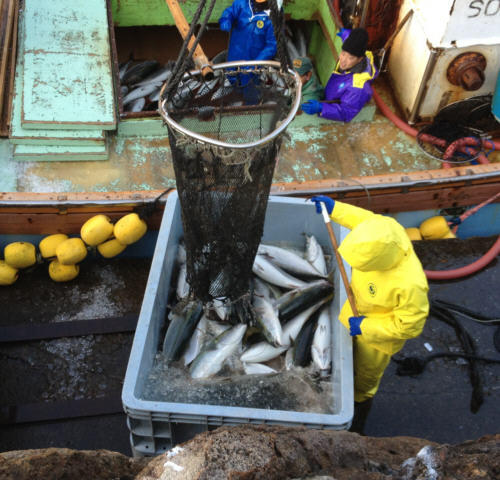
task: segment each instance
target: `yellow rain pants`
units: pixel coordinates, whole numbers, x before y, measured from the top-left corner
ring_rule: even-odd
[[[393,355],[401,349],[407,339],[417,337],[423,329],[429,311],[428,292],[428,284],[424,271],[405,230],[396,220],[355,206],[336,201],[331,216],[332,220],[351,230],[339,247],[339,254],[352,267],[351,286],[359,316],[365,316],[360,326],[361,335],[354,337],[354,398],[356,402],[362,402],[374,396],[378,389],[384,371]],[[344,326],[349,329],[349,317],[354,315],[347,300],[340,311],[339,319]]]

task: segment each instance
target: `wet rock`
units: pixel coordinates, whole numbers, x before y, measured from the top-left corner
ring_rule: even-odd
[[[442,480],[492,480],[500,477],[500,435],[491,435],[456,445],[442,445],[422,439],[407,437],[382,438],[366,437],[344,431],[313,430],[300,427],[288,427],[247,425],[236,427],[222,427],[213,431],[203,433],[159,456],[152,458],[133,459],[110,451],[79,451],[63,449],[30,450],[0,453],[0,478],[7,480],[25,480],[34,478],[67,479],[77,478],[135,480],[273,480],[282,479],[305,480]]]
[[[144,467],[149,459],[133,459],[119,453],[106,450],[84,451],[65,449],[50,448],[48,449],[11,451],[0,454],[0,479],[6,480],[59,479],[70,479],[85,478],[95,480],[109,480],[113,479],[132,480]]]

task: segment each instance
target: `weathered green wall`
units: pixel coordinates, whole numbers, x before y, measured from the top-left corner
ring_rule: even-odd
[[[111,0],[113,19],[116,26],[162,25],[168,24],[173,26],[174,22],[165,0]],[[326,0],[284,0],[285,12],[290,15],[292,19],[310,19],[314,13],[318,10],[318,4],[322,3],[326,3]],[[197,8],[199,0],[179,0],[179,2],[188,22],[190,21]],[[217,22],[223,10],[232,3],[233,0],[218,0],[215,5],[210,21]]]

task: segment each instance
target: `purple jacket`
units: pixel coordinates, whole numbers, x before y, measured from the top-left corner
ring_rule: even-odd
[[[366,68],[361,73],[353,73],[349,71],[340,72],[337,65],[328,82],[325,88],[325,100],[339,100],[339,103],[332,104],[322,103],[322,108],[321,117],[333,120],[348,122],[353,119],[362,108],[370,99],[373,93],[371,84],[378,72],[374,64],[374,60],[373,55],[370,51],[366,51]],[[348,35],[342,34],[341,37],[344,41]]]

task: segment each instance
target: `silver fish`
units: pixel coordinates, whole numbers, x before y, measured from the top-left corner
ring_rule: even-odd
[[[332,357],[331,352],[331,321],[328,307],[324,307],[320,313],[316,330],[313,339],[311,353],[314,366],[317,367],[320,371],[321,376],[326,376],[331,367],[331,361]]]
[[[291,40],[292,39],[286,38],[286,46],[291,59],[293,59],[297,58],[301,56],[297,49]]]
[[[129,103],[125,108],[127,111],[134,112],[141,112],[144,107],[146,102],[145,98],[142,97],[135,100]]]
[[[178,359],[183,349],[191,337],[203,313],[202,302],[191,302],[179,313],[173,313],[168,317],[171,318],[163,343],[163,355],[168,363]]]
[[[195,98],[198,98],[202,96],[206,95],[212,91],[219,81],[217,78],[203,84],[198,91]]]
[[[152,60],[147,60],[134,65],[129,67],[126,71],[121,79],[121,83],[129,84],[132,85],[139,82],[143,79],[154,70],[158,68],[159,62]]]
[[[207,317],[203,314],[197,325],[185,350],[183,356],[184,365],[187,366],[192,362],[201,351],[205,341],[207,337]]]
[[[190,289],[189,285],[187,281],[187,268],[186,264],[182,264],[179,269],[179,273],[177,282],[176,293],[179,300],[184,299],[189,293],[189,289]]]
[[[255,275],[268,282],[283,288],[290,289],[298,288],[306,286],[307,283],[290,275],[283,270],[276,266],[263,255],[256,255],[252,270]]]
[[[258,248],[258,254],[267,256],[275,265],[292,274],[316,277],[322,277],[323,275],[305,259],[300,256],[291,250],[271,245],[260,244]]]
[[[306,258],[313,266],[323,277],[327,277],[327,269],[326,262],[323,251],[321,246],[313,234],[310,236],[306,235]]]
[[[158,88],[158,89],[149,95],[149,100],[153,102],[157,102],[159,99],[161,91],[161,87]]]
[[[132,90],[124,97],[123,101],[123,105],[126,105],[136,99],[145,97],[146,96],[153,92],[160,87],[161,87],[161,83],[151,83],[138,87]]]
[[[272,359],[277,357],[288,348],[283,346],[279,347],[276,347],[270,344],[266,341],[262,341],[255,344],[250,347],[241,355],[240,359],[242,362],[253,363],[258,363],[265,362]]]
[[[226,299],[215,298],[212,303],[215,310],[215,311],[221,320],[225,321],[229,318],[231,311],[231,306],[225,302]]]
[[[232,354],[236,352],[241,345],[241,342],[246,330],[247,325],[243,324],[238,324],[224,332],[202,350],[202,351],[191,364],[190,373],[192,378],[205,378],[216,374],[222,368],[224,363]]]
[[[119,77],[120,83],[123,79],[123,78],[130,67],[132,61],[130,60],[125,63],[120,65],[119,70]]]
[[[187,263],[186,262],[187,258],[186,251],[184,244],[182,242],[178,244],[177,255],[176,259],[179,264]]]
[[[262,296],[258,295],[254,295],[253,300],[253,305],[257,323],[265,338],[272,344],[276,346],[281,346],[284,342],[282,337],[283,333],[280,321],[278,315],[278,310],[274,308],[269,300]]]
[[[312,314],[325,303],[325,301],[321,301],[305,310],[286,323],[283,327],[283,339],[284,345],[291,345],[296,339],[302,327]]]
[[[303,33],[302,29],[298,28],[296,31],[297,37],[297,44],[296,42],[298,53],[299,51],[300,56],[304,57],[307,56],[307,45],[304,33]]]
[[[215,338],[217,337],[225,331],[232,327],[229,323],[224,323],[212,320],[208,320],[207,323],[207,332],[210,337]]]
[[[163,84],[172,74],[172,66],[166,66],[156,71],[138,83],[134,85],[135,87],[142,86],[146,85],[150,83],[158,83]]]
[[[276,373],[278,372],[274,369],[266,365],[259,363],[244,363],[243,366],[245,374],[250,375],[256,374],[259,375],[266,375]]]

